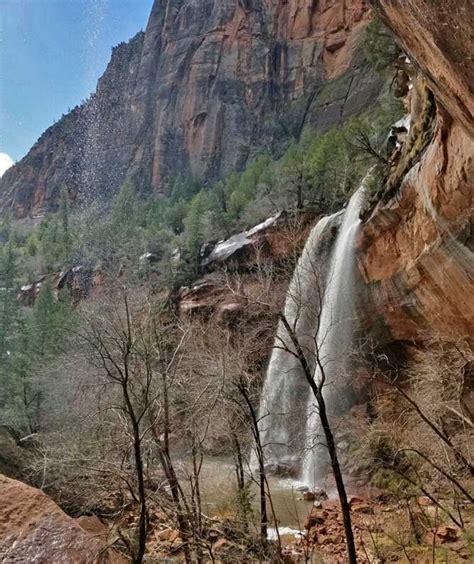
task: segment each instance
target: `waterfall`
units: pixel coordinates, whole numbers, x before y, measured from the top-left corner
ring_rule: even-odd
[[[284,308],[284,315],[296,334],[316,379],[321,379],[321,372],[316,361],[317,350],[327,379],[324,394],[330,415],[336,403],[335,380],[337,360],[347,357],[352,339],[353,327],[354,238],[359,224],[359,214],[363,199],[364,181],[360,189],[354,194],[345,210],[321,219],[312,230],[297,264],[287,295]],[[280,321],[263,388],[259,414],[261,439],[269,466],[279,471],[290,470],[301,457],[304,449],[302,478],[307,485],[312,485],[322,476],[326,458],[314,444],[321,440],[318,414],[314,408],[314,400],[297,358],[285,327]],[[327,248],[334,227],[340,222],[339,232],[330,253]]]
[[[340,395],[351,349],[355,318],[354,295],[355,265],[355,247],[354,242],[360,223],[359,217],[365,190],[365,178],[361,186],[352,197],[347,206],[331,258],[328,275],[326,281],[316,338],[318,363],[315,370],[314,379],[320,382],[324,372],[325,380],[323,395],[329,416],[335,415],[335,408],[338,400],[344,400]],[[306,433],[306,452],[304,457],[302,478],[305,484],[312,486],[324,477],[327,459],[327,449],[320,446],[324,441],[317,408],[314,397],[311,395],[308,402]]]
[[[302,428],[304,420],[298,422],[298,414],[301,415],[302,398],[307,399],[308,385],[301,371],[299,360],[290,352],[293,348],[285,328],[280,321],[262,392],[259,414],[260,435],[266,458],[272,464],[291,465],[301,451]],[[336,216],[322,218],[312,230],[297,264],[287,294],[284,309],[284,315],[297,334],[306,352],[312,349],[314,338],[314,328],[317,321],[317,303],[319,299],[319,288],[315,281],[317,277],[317,250],[320,244],[321,237],[331,219]]]

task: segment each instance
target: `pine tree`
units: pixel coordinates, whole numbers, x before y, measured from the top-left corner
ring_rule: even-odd
[[[16,251],[15,241],[13,232],[9,225],[8,241],[0,250],[0,411],[4,410],[11,400],[13,392],[11,387],[13,387],[11,366],[13,357],[15,353],[15,342],[19,332],[19,310],[16,298],[16,288],[18,273],[18,255]]]
[[[16,322],[17,303],[15,298],[18,273],[19,269],[18,264],[18,255],[16,251],[14,236],[13,232],[10,232],[8,241],[0,251],[0,361],[6,357],[8,353],[11,337],[15,330]]]

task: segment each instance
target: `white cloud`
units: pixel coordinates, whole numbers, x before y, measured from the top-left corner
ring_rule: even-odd
[[[15,161],[11,158],[8,154],[0,152],[0,178],[2,177],[5,171],[13,165]]]

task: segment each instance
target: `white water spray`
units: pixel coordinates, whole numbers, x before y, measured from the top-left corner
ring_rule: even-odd
[[[354,242],[360,223],[359,215],[364,198],[365,180],[351,199],[346,209],[331,258],[329,272],[326,282],[316,338],[316,350],[315,354],[317,359],[314,379],[319,384],[324,377],[323,395],[329,416],[334,415],[337,401],[340,397],[351,349],[356,313],[354,301],[355,263],[355,247]],[[320,448],[321,443],[325,443],[315,399],[312,395],[308,403],[308,417],[306,429],[306,454],[304,458],[302,479],[308,486],[315,486],[323,477],[326,469],[327,455],[325,448]]]
[[[262,392],[259,415],[261,440],[264,447],[266,458],[270,463],[289,464],[298,454],[298,433],[302,437],[301,428],[304,423],[298,416],[301,412],[302,403],[306,404],[307,384],[302,373],[299,361],[291,352],[293,347],[284,325],[280,321]],[[322,218],[311,231],[295,270],[287,294],[284,310],[285,318],[298,335],[304,349],[308,351],[312,349],[314,340],[314,329],[317,318],[318,286],[316,282],[317,253],[322,235],[331,218],[336,216]]]
[[[311,232],[295,270],[287,295],[284,311],[286,319],[293,329],[315,375],[315,379],[319,381],[322,374],[315,359],[319,357],[326,379],[324,394],[329,414],[333,413],[337,392],[335,378],[341,363],[334,361],[347,358],[353,334],[354,240],[357,232],[365,182],[352,197],[346,210],[320,220]],[[277,465],[279,471],[290,470],[305,448],[302,477],[306,485],[313,485],[323,476],[326,465],[326,457],[315,445],[321,441],[319,420],[311,393],[290,339],[284,326],[280,322],[264,385],[260,408],[260,431],[267,461]],[[342,212],[344,215],[334,247],[328,258],[325,246],[330,236],[329,229],[337,224]],[[321,265],[329,260],[329,268],[321,269]],[[323,271],[328,272],[324,278]]]

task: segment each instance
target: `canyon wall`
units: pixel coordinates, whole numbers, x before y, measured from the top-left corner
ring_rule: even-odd
[[[474,120],[467,108],[473,108],[471,90],[473,66],[465,23],[471,20],[472,10],[465,2],[431,2],[420,0],[401,1],[382,1],[374,3],[381,16],[394,31],[410,58],[402,65],[408,74],[404,101],[409,117],[409,131],[396,160],[392,161],[386,188],[379,187],[379,194],[373,199],[371,209],[366,213],[357,243],[357,259],[362,281],[357,300],[364,326],[381,345],[394,341],[421,341],[439,338],[453,342],[466,341],[473,345],[474,309],[474,266],[472,213],[473,145],[472,133]],[[193,292],[183,292],[181,305],[184,310],[208,307],[207,286],[202,284]],[[227,302],[225,289],[220,292],[212,285],[212,303]],[[447,28],[458,33],[446,33]],[[219,308],[215,312],[219,319]]]
[[[274,150],[291,136],[297,136],[308,123],[322,130],[366,109],[375,99],[381,87],[381,78],[364,66],[360,40],[365,25],[371,16],[365,0],[192,0],[155,0],[146,30],[113,50],[111,60],[92,97],[65,116],[45,132],[27,155],[0,178],[0,205],[11,207],[19,218],[55,203],[61,187],[66,187],[71,197],[83,200],[100,197],[106,198],[116,191],[126,177],[134,178],[141,190],[166,191],[170,179],[189,170],[201,180],[211,181],[233,170],[242,169],[248,160],[261,150]]]
[[[428,146],[409,166],[398,188],[390,198],[382,199],[365,222],[359,245],[359,265],[367,286],[366,298],[375,304],[375,308],[394,340],[422,340],[429,335],[452,341],[466,340],[473,344],[474,310],[474,264],[472,228],[473,144],[474,118],[471,111],[474,106],[472,88],[473,80],[472,41],[469,37],[473,11],[469,0],[380,0],[372,2],[382,18],[393,30],[415,65],[414,73],[423,77],[434,94],[436,106],[433,127],[434,133]],[[415,102],[411,99],[412,128],[420,128],[414,108]]]

